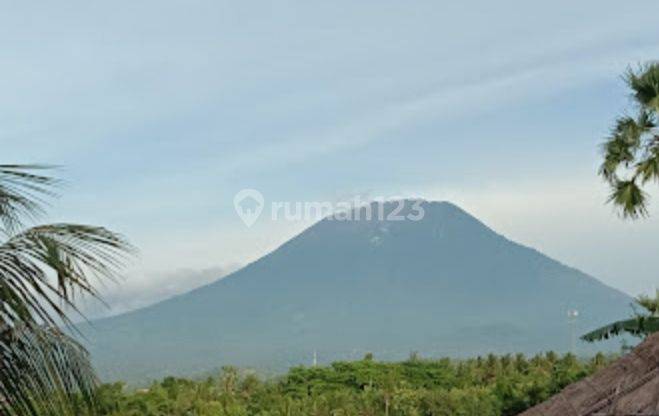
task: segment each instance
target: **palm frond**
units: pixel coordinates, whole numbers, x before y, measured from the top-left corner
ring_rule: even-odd
[[[75,224],[53,224],[33,227],[17,234],[0,246],[0,275],[6,277],[0,283],[0,292],[5,294],[4,298],[9,300],[5,305],[4,311],[0,310],[0,317],[3,312],[8,316],[22,321],[33,322],[41,321],[55,326],[57,318],[70,322],[64,306],[76,311],[74,301],[76,294],[85,294],[99,298],[92,279],[115,279],[127,256],[136,250],[120,235],[101,227]]]
[[[612,185],[612,191],[608,201],[613,203],[617,206],[621,208],[623,217],[634,219],[647,216],[647,196],[643,190],[638,185],[634,179],[628,180],[621,180],[617,179]]]
[[[636,304],[637,304],[644,308],[651,315],[656,317],[659,312],[659,290],[657,290],[655,297],[651,297],[646,295],[642,295],[638,296],[635,300]]]
[[[659,330],[659,318],[650,316],[639,316],[634,318],[615,322],[592,331],[582,336],[581,339],[588,342],[592,342],[605,340],[623,333],[627,333],[636,336],[642,336],[650,334]]]
[[[9,234],[22,226],[25,220],[34,220],[44,213],[43,207],[45,203],[43,197],[52,196],[54,187],[59,182],[52,177],[34,173],[51,167],[43,165],[14,165],[0,164],[0,220],[4,234]]]
[[[81,407],[92,408],[94,404],[94,390],[97,385],[97,380],[89,361],[88,355],[84,348],[74,340],[54,327],[41,327],[30,324],[20,324],[0,332],[0,413],[10,416],[79,415]]]
[[[638,162],[635,169],[644,184],[652,180],[659,180],[659,148],[653,148],[651,152],[642,160]]]
[[[89,407],[93,401],[96,379],[85,349],[58,328],[59,320],[75,329],[69,316],[70,311],[77,311],[74,301],[77,294],[99,297],[94,285],[94,279],[115,279],[128,256],[136,250],[120,235],[101,227],[66,223],[35,226],[22,230],[26,220],[33,220],[43,213],[44,197],[52,195],[52,188],[58,182],[50,177],[33,173],[46,167],[33,165],[0,165],[0,232],[7,240],[0,245],[0,414],[14,416],[77,415],[82,413],[75,408],[81,404]]]
[[[626,75],[626,80],[630,88],[633,90],[635,99],[642,105],[655,111],[659,111],[659,63],[654,62],[647,65],[640,66],[637,70],[629,69]]]
[[[628,167],[636,158],[643,144],[643,139],[651,129],[655,127],[655,122],[652,114],[643,110],[636,119],[629,117],[622,117],[618,119],[609,137],[605,142],[602,147],[604,155],[604,161],[600,168],[600,173],[603,177],[611,182],[615,177],[616,172],[620,166]]]

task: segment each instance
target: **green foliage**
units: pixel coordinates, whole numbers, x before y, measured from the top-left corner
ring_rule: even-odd
[[[74,302],[75,295],[98,295],[93,284],[94,279],[114,279],[124,259],[133,249],[121,236],[103,228],[76,224],[58,224],[25,226],[43,215],[44,197],[52,195],[52,187],[58,182],[40,173],[45,167],[28,165],[0,165],[0,278],[0,414],[14,416],[79,415],[81,406],[91,407],[97,381],[84,348],[59,328],[60,321],[73,328],[67,311],[77,311]]]
[[[643,295],[637,297],[635,301],[644,311],[639,313],[636,310],[633,318],[619,321],[609,324],[583,335],[581,339],[589,342],[593,342],[608,339],[619,335],[625,333],[635,336],[644,337],[655,332],[659,331],[659,289],[654,298]]]
[[[102,385],[97,392],[99,416],[237,416],[248,415],[271,416],[351,416],[412,416],[416,415],[439,416],[487,416],[514,415],[548,398],[565,387],[608,364],[611,359],[599,354],[590,361],[582,361],[569,354],[561,357],[553,352],[528,358],[520,354],[461,360],[427,360],[415,355],[408,361],[396,363],[376,361],[372,359],[349,362],[336,362],[326,367],[296,367],[277,379],[265,380],[231,367],[225,367],[218,377],[195,381],[170,377],[153,384],[147,389],[129,391],[121,384]]]
[[[647,215],[647,196],[642,187],[646,182],[659,180],[659,135],[656,130],[659,111],[659,63],[653,63],[628,72],[626,80],[635,101],[637,113],[636,117],[625,116],[619,118],[603,146],[604,159],[599,172],[609,182],[611,189],[610,201],[620,208],[624,217],[636,218]]]

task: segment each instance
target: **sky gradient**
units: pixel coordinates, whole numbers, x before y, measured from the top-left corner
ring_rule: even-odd
[[[126,234],[142,251],[128,271],[125,286],[106,288],[117,312],[193,287],[264,254],[310,224],[261,220],[248,230],[234,213],[233,196],[243,188],[259,189],[268,201],[339,201],[358,194],[373,197],[411,196],[452,201],[506,236],[578,268],[627,293],[649,292],[659,283],[657,247],[659,204],[652,205],[652,218],[635,223],[622,222],[605,202],[607,189],[596,177],[599,146],[617,115],[633,110],[621,76],[628,66],[659,58],[659,2],[640,0],[632,6],[612,1],[503,2],[471,1],[449,4],[432,1],[291,1],[191,1],[40,4],[4,4],[0,19],[0,134],[4,163],[55,163],[67,185],[52,206],[52,219],[103,224]]]

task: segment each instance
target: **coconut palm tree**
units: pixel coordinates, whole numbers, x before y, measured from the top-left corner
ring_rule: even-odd
[[[97,380],[85,349],[71,334],[76,334],[71,315],[79,312],[73,301],[80,296],[99,297],[94,285],[97,279],[115,279],[125,259],[134,251],[130,244],[121,236],[101,227],[63,223],[43,225],[33,225],[44,213],[45,198],[51,196],[58,181],[44,174],[45,166],[23,165],[0,165],[0,414],[15,416],[63,415],[80,413],[75,406],[93,406],[95,388]]]
[[[659,62],[641,66],[638,70],[629,70],[625,78],[631,90],[635,105],[636,116],[625,116],[618,118],[609,136],[603,146],[604,160],[600,169],[600,174],[611,186],[610,201],[620,208],[623,216],[633,218],[641,217],[647,215],[647,195],[643,188],[648,182],[659,180],[659,132],[656,128],[659,111]]]
[[[657,125],[659,114],[659,61],[628,70],[625,78],[634,99],[636,115],[619,117],[603,146],[603,161],[599,173],[609,184],[611,188],[610,202],[620,209],[624,218],[636,219],[647,215],[647,194],[642,187],[651,181],[659,181],[659,132]],[[582,336],[583,340],[591,342],[609,338],[624,332],[643,337],[659,330],[659,291],[654,299],[643,296],[638,297],[635,302],[647,312],[635,313],[633,318],[612,323]]]
[[[659,289],[654,298],[643,296],[636,297],[635,303],[645,311],[640,312],[634,308],[634,318],[618,321],[604,326],[582,336],[581,339],[585,341],[592,342],[608,339],[619,335],[623,333],[627,333],[635,336],[644,337],[659,330]]]

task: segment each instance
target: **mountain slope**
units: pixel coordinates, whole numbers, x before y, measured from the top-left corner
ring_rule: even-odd
[[[451,203],[424,202],[425,217],[419,221],[342,221],[324,219],[268,255],[225,278],[204,287],[135,312],[95,322],[89,334],[91,352],[104,377],[134,380],[171,374],[205,372],[224,364],[265,367],[278,370],[297,363],[308,363],[315,349],[322,360],[360,357],[369,350],[381,358],[403,358],[413,350],[428,355],[466,355],[493,352],[533,352],[550,349],[567,350],[570,342],[566,314],[568,309],[580,310],[579,328],[587,329],[628,314],[629,297],[574,269],[565,266],[536,251],[505,239]],[[398,203],[387,203],[385,214],[395,208]],[[405,201],[404,216],[410,209],[413,201]]]

